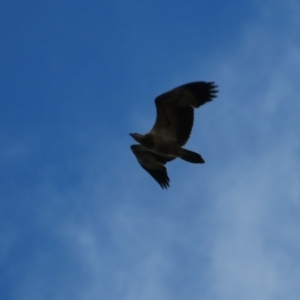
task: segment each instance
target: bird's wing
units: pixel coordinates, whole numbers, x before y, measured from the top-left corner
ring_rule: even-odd
[[[155,100],[157,115],[155,123],[150,132],[152,134],[176,140],[180,145],[184,145],[189,138],[193,126],[194,116],[194,109],[199,107],[207,102],[211,101],[217,96],[217,86],[212,82],[192,82],[178,87],[157,97]]]
[[[169,158],[161,156],[150,151],[141,145],[131,145],[131,149],[134,154],[136,157],[139,163],[142,167],[145,170],[156,180],[163,189],[168,189],[170,180],[168,176],[166,167],[164,165],[169,161],[173,160],[175,158]]]
[[[193,108],[189,106],[179,106],[169,103],[168,102],[171,95],[167,93],[156,98],[155,101],[157,113],[156,121],[153,127],[150,132],[152,134],[170,139],[176,140],[180,145],[184,145],[188,139],[190,135],[194,120],[194,115]]]

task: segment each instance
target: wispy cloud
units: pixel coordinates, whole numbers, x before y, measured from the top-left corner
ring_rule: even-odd
[[[174,188],[164,194],[158,189],[148,194],[149,178],[139,175],[134,189],[127,184],[135,174],[117,170],[132,170],[135,162],[130,156],[117,157],[109,177],[118,183],[119,188],[117,192],[99,180],[101,194],[108,202],[109,210],[94,212],[90,220],[81,225],[75,221],[71,222],[72,234],[68,237],[74,242],[79,264],[84,265],[90,281],[83,290],[87,299],[95,299],[100,296],[109,295],[117,299],[181,299],[187,295],[196,300],[203,295],[216,299],[273,299],[277,297],[296,299],[299,294],[298,284],[300,277],[298,264],[300,243],[296,233],[300,225],[297,217],[299,192],[299,145],[296,126],[299,107],[296,97],[300,93],[297,82],[299,75],[299,58],[292,20],[280,28],[280,37],[272,29],[277,20],[270,17],[255,21],[246,28],[239,46],[231,56],[220,58],[213,72],[221,88],[218,104],[209,109],[209,117],[202,114],[200,137],[209,142],[200,145],[204,151],[213,153],[204,178],[202,170],[173,175]],[[183,189],[176,189],[176,182],[180,184]],[[203,199],[199,199],[199,188]],[[280,38],[285,43],[277,43]],[[98,190],[94,181],[94,191]],[[181,165],[183,171],[188,167]]]
[[[300,161],[297,129],[300,124],[298,119],[300,108],[297,98],[300,92],[297,81],[300,75],[299,52],[294,50],[300,46],[295,34],[295,18],[285,19],[285,23],[276,36],[273,27],[278,25],[269,11],[267,20],[258,20],[255,26],[249,26],[236,58],[226,62],[221,80],[227,88],[222,96],[227,100],[237,95],[237,99],[230,105],[230,122],[224,124],[234,154],[243,149],[236,158],[231,157],[230,161],[212,182],[210,187],[215,204],[213,215],[216,223],[213,233],[214,239],[211,256],[212,264],[209,273],[213,278],[209,293],[213,299],[297,299],[300,292],[298,284],[300,277],[299,266],[300,240],[296,233],[300,225],[297,215],[300,208],[298,201],[300,193],[299,183],[300,175],[298,168]],[[294,16],[295,2],[287,2],[285,9],[289,8],[290,16]],[[227,109],[222,116],[223,121],[229,114]],[[274,11],[275,17],[279,11]]]
[[[6,238],[0,252],[2,263],[8,258],[11,249],[22,244],[15,242],[15,237],[31,245],[32,253],[21,253],[28,258],[23,262],[17,262],[10,274],[15,283],[14,294],[19,299],[117,299],[262,299],[298,299],[300,275],[299,266],[300,240],[298,236],[299,221],[300,175],[298,166],[300,162],[298,130],[299,126],[299,77],[300,63],[298,31],[300,9],[296,1],[274,2],[265,1],[260,16],[245,27],[238,43],[231,53],[213,58],[208,76],[220,84],[220,96],[213,103],[202,108],[198,115],[189,147],[204,154],[207,164],[198,168],[177,161],[170,165],[171,189],[163,192],[138,165],[129,151],[123,152],[125,138],[115,139],[105,147],[96,141],[96,132],[84,142],[93,141],[94,150],[88,150],[77,169],[82,173],[78,184],[61,187],[55,184],[53,174],[45,174],[32,191],[26,190],[27,204],[33,206],[31,217],[19,216],[25,229],[31,228],[30,237],[25,233],[17,234],[17,228],[11,228],[11,238]],[[133,111],[134,121],[147,130],[155,112],[145,112],[145,119]],[[199,78],[199,71],[194,69],[192,78]]]

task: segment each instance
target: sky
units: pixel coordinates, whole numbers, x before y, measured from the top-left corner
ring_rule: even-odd
[[[0,6],[0,141],[0,299],[5,300],[92,300],[96,299],[153,300],[205,299],[224,300],[297,300],[300,294],[300,143],[299,139],[300,91],[300,4],[298,0],[186,1],[181,0],[125,1],[32,1],[2,0]],[[164,191],[139,165],[129,148],[134,143],[129,132],[146,133],[155,121],[155,97],[179,85],[197,80],[214,81],[219,87],[219,97],[197,110],[192,135],[186,147],[201,154],[206,162],[203,166],[176,160],[167,165],[171,187]]]

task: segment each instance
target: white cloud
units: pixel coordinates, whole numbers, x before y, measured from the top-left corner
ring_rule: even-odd
[[[300,209],[299,199],[300,191],[300,173],[298,167],[300,163],[298,130],[300,123],[298,118],[300,111],[298,97],[300,90],[298,79],[300,75],[299,47],[299,42],[294,34],[295,27],[294,18],[285,20],[287,24],[275,35],[272,28],[276,21],[270,11],[269,21],[261,20],[254,26],[250,26],[238,53],[242,53],[224,63],[222,81],[226,89],[222,97],[223,106],[229,105],[231,109],[222,114],[222,120],[229,116],[230,122],[224,122],[225,132],[233,136],[229,138],[233,153],[237,152],[245,145],[249,149],[231,158],[230,162],[211,184],[212,198],[215,202],[214,216],[216,224],[213,234],[214,238],[210,274],[214,282],[210,287],[210,294],[212,299],[298,299],[300,292],[299,284],[300,276],[299,266],[300,240],[297,234],[300,223],[297,213]],[[295,8],[287,2],[283,5]],[[236,94],[238,101],[233,99]]]
[[[81,185],[65,192],[56,190],[51,184],[42,187],[43,191],[38,191],[38,197],[49,199],[49,205],[42,210],[39,225],[48,228],[46,233],[59,244],[64,253],[59,257],[49,254],[45,249],[34,262],[30,270],[23,270],[26,277],[17,292],[21,299],[42,299],[50,289],[49,282],[58,284],[57,276],[64,282],[55,289],[52,299],[61,299],[73,295],[72,299],[185,299],[203,299],[207,295],[207,299],[297,299],[299,294],[300,269],[299,264],[300,243],[298,235],[299,221],[300,176],[298,167],[300,162],[298,137],[300,60],[296,30],[299,8],[295,1],[286,1],[278,7],[268,7],[267,15],[249,25],[245,30],[239,48],[235,49],[230,57],[220,57],[208,77],[215,78],[220,85],[220,95],[213,105],[206,105],[200,112],[190,144],[197,151],[198,145],[197,136],[201,137],[199,152],[203,151],[207,164],[198,169],[193,166],[174,162],[179,168],[170,167],[171,189],[163,192],[138,165],[128,149],[127,154],[120,154],[119,148],[124,146],[124,142],[118,140],[101,152],[101,146],[87,158],[87,165]],[[281,5],[285,7],[284,22],[277,23],[273,16],[280,15]],[[65,266],[62,257],[68,261],[67,271],[50,262],[60,259],[61,264]],[[151,111],[151,120],[135,118],[146,129],[153,118]],[[284,24],[277,33],[273,25]],[[0,254],[6,255],[8,245]],[[110,154],[114,161],[106,159]]]
[[[220,97],[206,115],[202,114],[200,134],[195,127],[195,135],[201,136],[203,141],[202,150],[212,154],[204,172],[194,170],[172,175],[172,188],[166,193],[157,189],[149,194],[145,186],[152,179],[141,173],[134,189],[128,185],[128,172],[125,179],[121,171],[114,174],[123,192],[115,207],[111,206],[110,222],[106,224],[110,238],[108,242],[111,253],[105,259],[113,260],[109,269],[105,269],[116,282],[116,298],[129,299],[181,299],[182,295],[191,295],[191,299],[201,299],[201,295],[208,295],[213,299],[297,299],[299,292],[298,284],[300,280],[299,265],[300,242],[297,233],[300,224],[296,213],[299,209],[299,146],[297,130],[299,111],[297,96],[300,92],[297,82],[299,77],[300,63],[294,31],[294,19],[285,20],[278,37],[273,29],[274,21],[271,13],[268,18],[258,20],[248,26],[239,47],[230,58],[221,57],[212,73],[220,85]],[[92,266],[103,263],[101,242],[95,229],[90,229],[82,240],[78,234],[78,243],[83,245],[82,262],[90,266],[94,284],[89,287],[92,292],[87,299],[95,299],[105,291],[112,292],[111,287],[99,286],[97,278],[103,278]],[[136,161],[124,161],[124,157],[114,163],[126,169]],[[175,283],[179,273],[182,277],[180,284],[171,286],[168,282]],[[183,263],[188,257],[191,261],[187,270]],[[115,191],[111,191],[110,201],[116,198]],[[180,175],[185,180],[180,189]],[[176,251],[182,252],[180,256],[175,255]],[[199,199],[199,189],[203,198]],[[96,222],[91,227],[98,227]]]
[[[212,195],[216,202],[215,218],[218,225],[215,234],[214,249],[212,255],[213,259],[212,272],[215,282],[212,287],[214,299],[240,298],[247,299],[269,299],[280,298],[297,299],[300,291],[297,283],[300,279],[300,271],[296,271],[300,250],[300,240],[294,233],[300,225],[300,221],[292,212],[295,208],[299,211],[299,204],[295,205],[300,191],[298,183],[300,179],[299,171],[294,168],[300,163],[299,156],[295,150],[297,146],[292,140],[281,140],[277,148],[272,147],[259,157],[242,160],[233,163],[232,167],[224,171],[213,183],[214,190]],[[291,188],[294,192],[290,192]]]

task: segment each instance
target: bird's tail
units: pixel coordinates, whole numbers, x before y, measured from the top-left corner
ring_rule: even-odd
[[[184,160],[191,163],[201,163],[201,164],[205,162],[202,157],[198,153],[182,148],[180,150],[179,157]]]

